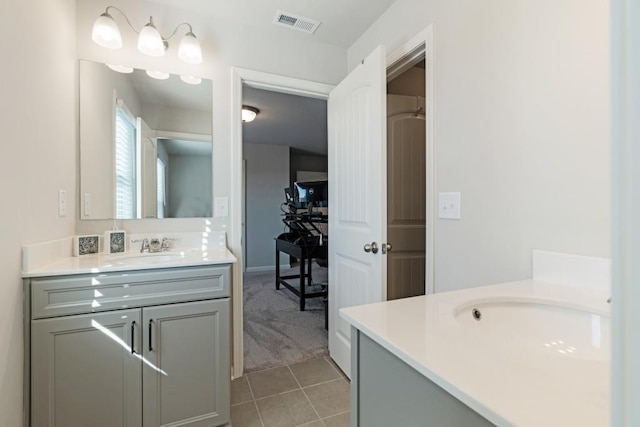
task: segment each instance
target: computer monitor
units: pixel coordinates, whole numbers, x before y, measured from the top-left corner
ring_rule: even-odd
[[[317,207],[328,207],[328,181],[312,181],[308,182],[294,182],[294,201],[297,206],[308,208]]]

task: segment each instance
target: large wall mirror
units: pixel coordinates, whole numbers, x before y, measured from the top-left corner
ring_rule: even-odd
[[[115,219],[212,217],[212,81],[203,79],[197,85],[192,78],[188,84],[179,76],[173,74],[162,80],[150,77],[144,70],[120,72],[105,64],[80,60],[80,203],[81,219]]]

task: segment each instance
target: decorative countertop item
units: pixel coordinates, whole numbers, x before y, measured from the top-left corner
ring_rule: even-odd
[[[104,236],[105,246],[104,252],[107,254],[121,254],[126,252],[127,245],[126,244],[126,232],[121,230],[114,230],[110,231],[106,231]]]
[[[74,256],[81,256],[98,254],[100,247],[100,237],[97,235],[83,235],[81,236],[75,236],[74,241]]]

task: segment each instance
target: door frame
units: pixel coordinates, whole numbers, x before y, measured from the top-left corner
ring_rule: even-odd
[[[612,300],[611,304],[612,326],[612,374],[611,425],[623,427],[637,426],[640,421],[640,407],[637,403],[637,393],[640,388],[640,319],[637,315],[637,307],[640,302],[640,293],[637,286],[640,276],[640,247],[637,243],[640,236],[640,222],[636,214],[640,208],[640,194],[638,190],[640,174],[640,152],[637,145],[637,139],[640,134],[640,124],[635,119],[640,113],[640,83],[636,77],[640,71],[640,63],[637,59],[640,54],[640,5],[636,2],[625,0],[613,0],[610,7],[611,91],[611,117],[612,156],[611,163],[612,223]]]
[[[435,135],[435,77],[435,57],[434,26],[431,24],[415,36],[404,43],[387,56],[387,68],[388,72],[414,56],[424,45],[425,71],[425,131],[426,179],[425,186],[426,192],[425,225],[425,294],[431,294],[436,292],[436,282],[435,267],[437,229],[436,225],[437,217],[437,181]]]
[[[326,100],[334,86],[333,85],[236,67],[231,68],[231,210],[232,214],[230,247],[243,247],[242,236],[242,128],[241,114],[243,85],[259,89]],[[415,36],[401,45],[387,56],[387,69],[402,60],[421,45],[425,45],[426,101],[425,125],[426,129],[426,180],[426,245],[425,262],[426,274],[425,290],[427,294],[435,292],[435,255],[437,206],[436,201],[435,114],[435,71],[434,28],[432,23]],[[233,266],[232,337],[233,357],[232,378],[242,377],[244,368],[243,351],[243,281],[244,261],[241,254],[235,254],[238,261]]]
[[[247,69],[232,67],[231,72],[231,186],[231,210],[232,214],[231,229],[231,247],[245,247],[241,240],[242,234],[242,204],[243,192],[242,183],[243,163],[241,110],[242,106],[242,89],[243,85],[259,89],[326,100],[334,86],[327,84]],[[233,361],[232,370],[232,378],[240,378],[243,374],[244,366],[243,353],[243,282],[244,260],[242,255],[235,254],[238,261],[233,267],[232,335]]]

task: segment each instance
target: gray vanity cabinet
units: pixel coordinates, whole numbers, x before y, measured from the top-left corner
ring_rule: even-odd
[[[129,350],[133,338],[131,333],[140,322],[140,310],[130,310],[38,320],[32,323],[32,388],[34,396],[32,403],[32,426],[71,426],[132,427],[141,425],[141,377],[142,369],[139,358]]]
[[[352,326],[351,333],[351,427],[385,427],[389,426],[420,427],[491,427],[493,424],[406,363],[363,332]]]
[[[29,320],[25,324],[26,331],[25,398],[27,406],[24,426],[39,427],[154,427],[166,426],[210,427],[228,424],[230,416],[230,266],[214,266],[73,276],[40,278],[25,280],[25,309]]]
[[[227,299],[144,308],[143,313],[143,322],[147,336],[143,346],[146,361],[143,366],[143,423],[144,427],[167,426],[208,427],[219,424],[219,420],[228,415],[228,393],[225,393],[225,385],[229,380],[229,304]]]

